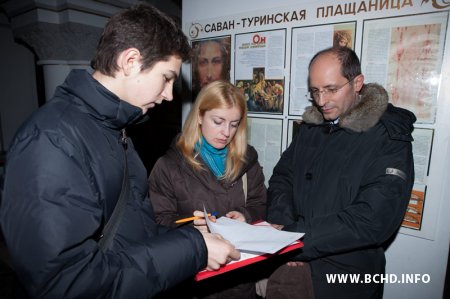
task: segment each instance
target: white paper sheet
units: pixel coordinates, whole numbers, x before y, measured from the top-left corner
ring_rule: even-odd
[[[272,254],[289,245],[295,241],[303,237],[304,233],[298,233],[282,231],[276,229],[269,225],[252,225],[225,217],[219,217],[215,223],[211,221],[206,216],[206,220],[209,230],[213,233],[218,233],[231,242],[238,250],[259,253],[270,253]],[[205,209],[204,212],[207,214]]]

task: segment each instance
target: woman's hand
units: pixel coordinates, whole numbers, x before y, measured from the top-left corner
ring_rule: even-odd
[[[245,216],[241,213],[237,211],[229,211],[225,216],[229,218],[243,222],[246,222],[246,220]]]
[[[304,266],[304,263],[300,261],[290,261],[285,265],[292,267]]]
[[[208,232],[208,228],[206,223],[205,216],[204,212],[196,210],[197,211],[194,211],[193,215],[197,217],[202,217],[199,219],[194,220],[194,227],[198,229],[199,231],[203,233],[207,233]],[[209,216],[209,220],[213,222],[216,222],[216,217],[214,216]]]

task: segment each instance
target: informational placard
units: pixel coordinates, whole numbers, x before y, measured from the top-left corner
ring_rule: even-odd
[[[286,30],[278,30],[240,34],[236,34],[235,51],[236,55],[235,64],[235,77],[236,85],[244,90],[249,112],[260,113],[283,113],[284,101],[284,75],[286,51]]]
[[[311,105],[311,100],[308,91],[308,66],[310,61],[314,54],[322,50],[335,45],[345,46],[350,48],[354,48],[354,38],[356,23],[352,22],[349,23],[293,28],[292,31],[291,72],[291,78],[289,104],[289,115],[302,115],[306,107]]]
[[[248,126],[247,135],[248,143],[254,147],[258,153],[258,158],[260,163],[263,167],[263,174],[264,172],[266,186],[268,186],[268,181],[272,174],[273,169],[278,161],[281,155],[282,120],[277,119],[259,118],[252,118],[248,117]]]
[[[389,94],[390,100],[393,104],[407,109],[415,113],[418,123],[435,123],[436,103],[441,71],[444,48],[445,35],[448,13],[434,13],[412,16],[380,19],[364,21],[364,29],[362,50],[362,69],[368,82],[377,82],[385,87]]]
[[[414,167],[415,171],[415,182],[419,184],[426,184],[429,173],[429,164],[431,156],[432,145],[434,132],[432,129],[426,129],[416,128],[412,134],[414,139],[413,144]]]
[[[403,227],[412,229],[417,230],[421,230],[423,220],[425,201],[426,190],[426,186],[421,184],[415,184],[407,208],[402,224]]]
[[[416,128],[412,134],[414,139],[413,144],[413,153],[415,177],[415,182],[405,215],[402,224],[402,233],[416,235],[422,233],[426,235],[430,233],[431,227],[424,225],[424,215],[428,215],[428,220],[432,219],[434,214],[436,213],[435,203],[433,202],[426,201],[429,170],[434,132],[432,129],[426,129]]]

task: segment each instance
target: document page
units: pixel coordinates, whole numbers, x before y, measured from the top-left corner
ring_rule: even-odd
[[[257,253],[268,253],[272,254],[291,244],[295,241],[303,237],[304,233],[298,233],[282,231],[275,229],[267,223],[266,225],[252,225],[239,221],[225,217],[218,218],[216,222],[212,222],[206,216],[206,220],[209,230],[213,233],[217,233],[222,235],[226,239],[230,241],[238,250]]]

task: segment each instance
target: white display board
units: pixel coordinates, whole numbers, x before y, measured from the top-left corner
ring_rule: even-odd
[[[446,194],[450,193],[450,100],[450,50],[449,18],[450,2],[441,0],[379,0],[348,2],[336,1],[297,1],[293,0],[273,1],[269,0],[245,1],[230,0],[226,2],[202,0],[192,1],[183,0],[183,29],[192,41],[220,36],[231,36],[230,59],[230,81],[240,87],[254,106],[249,106],[250,132],[259,132],[259,128],[280,127],[272,134],[282,134],[267,139],[267,145],[260,139],[249,139],[249,143],[257,144],[257,150],[261,151],[276,139],[281,148],[280,155],[287,147],[291,141],[304,108],[310,104],[307,95],[307,67],[310,59],[318,51],[339,42],[355,50],[361,61],[365,82],[378,82],[386,88],[393,104],[413,111],[418,119],[415,125],[413,149],[416,175],[414,190],[400,233],[387,252],[388,270],[392,272],[411,271],[429,271],[432,281],[428,286],[421,285],[407,286],[408,291],[404,292],[405,285],[385,285],[385,298],[422,298],[442,294],[445,268],[443,261],[447,260],[450,221],[444,210],[450,208]],[[261,160],[267,182],[274,161]],[[254,87],[262,79],[270,86],[261,95],[254,95],[262,88]],[[189,64],[183,67],[183,78],[189,85],[191,81]],[[276,83],[283,88],[274,92]],[[185,109],[189,109],[190,103],[185,102]],[[417,256],[418,251],[427,258]]]

